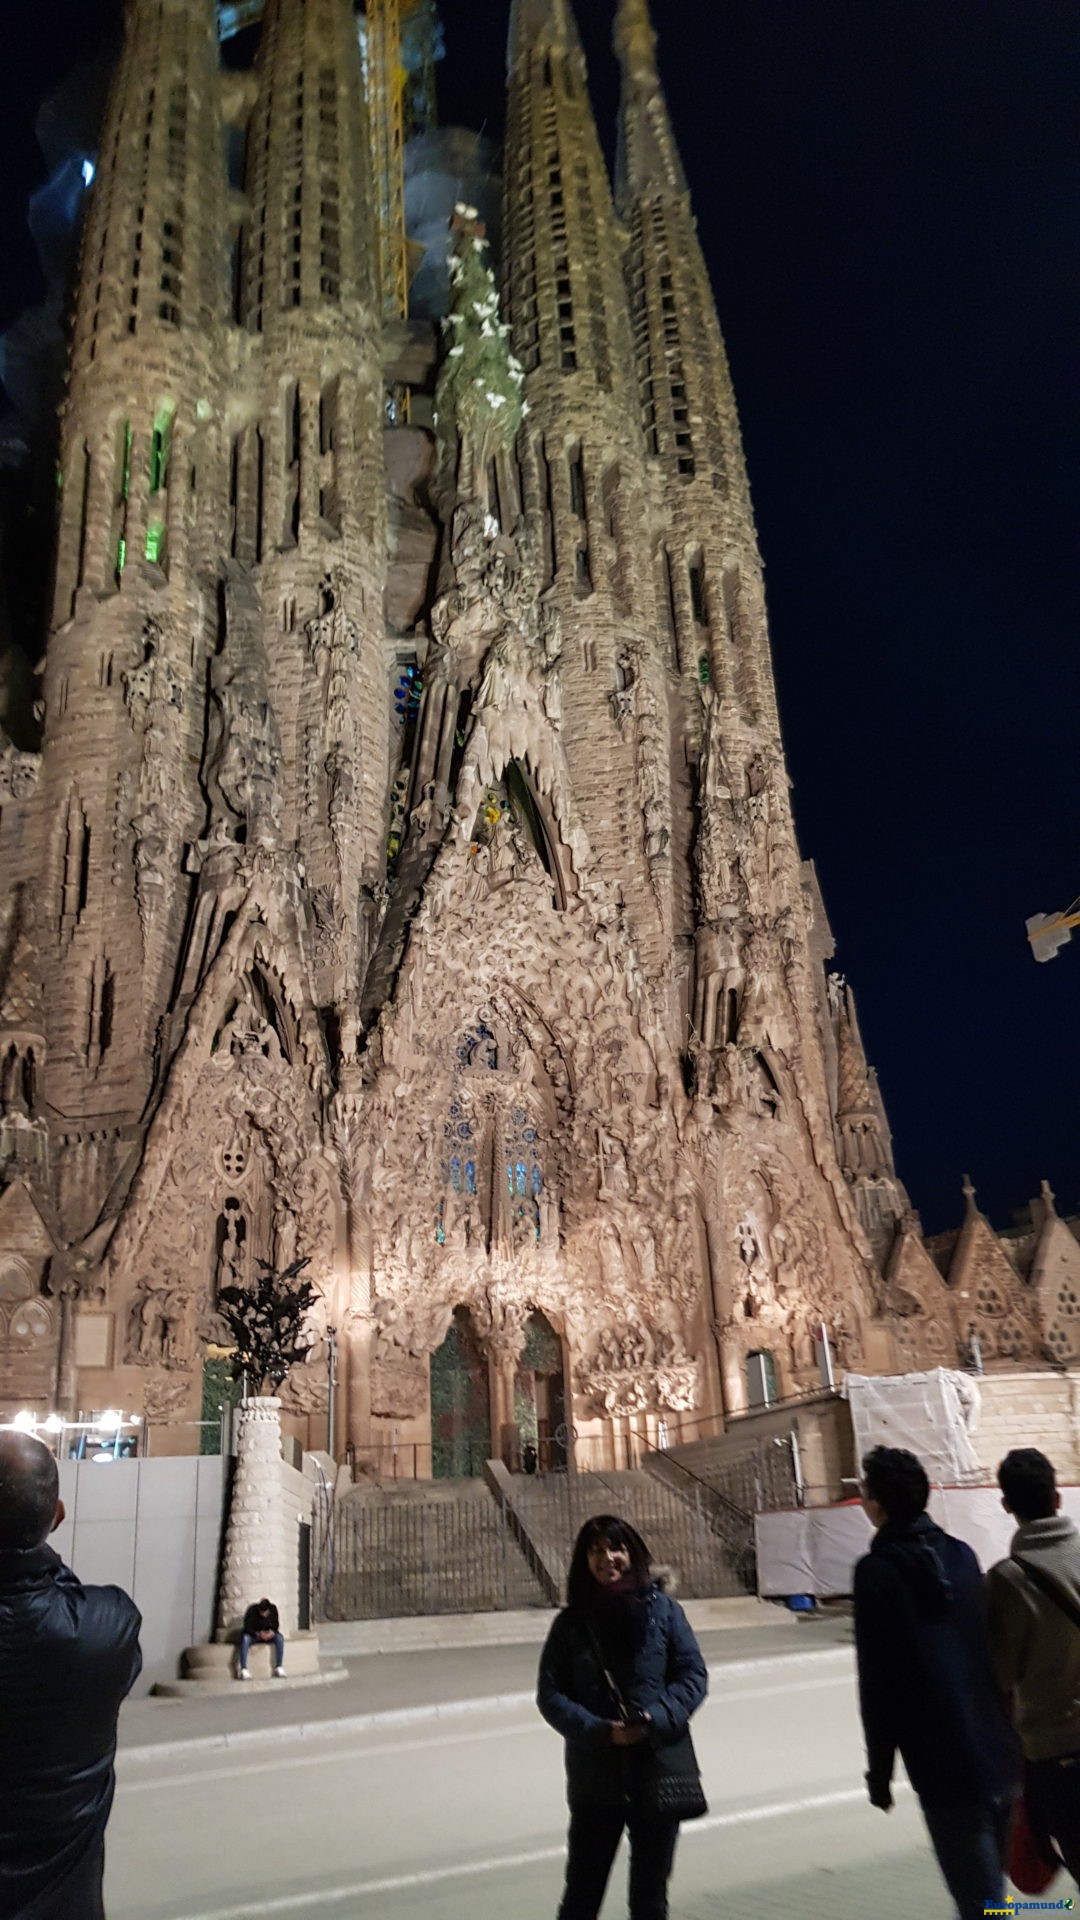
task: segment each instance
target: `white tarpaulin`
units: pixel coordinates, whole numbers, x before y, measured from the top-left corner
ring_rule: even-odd
[[[759,1590],[763,1597],[778,1597],[798,1593],[822,1597],[851,1594],[856,1560],[868,1550],[874,1532],[859,1503],[838,1506],[765,1513],[755,1515]],[[1003,1509],[997,1487],[934,1489],[928,1507],[931,1517],[948,1532],[970,1544],[984,1570],[1008,1554],[1016,1523]],[[1062,1510],[1080,1524],[1080,1487],[1064,1487],[1062,1491]]]
[[[857,1462],[876,1445],[904,1448],[918,1455],[932,1483],[954,1484],[980,1468],[971,1437],[977,1426],[980,1403],[979,1389],[970,1375],[939,1368],[921,1373],[875,1377],[847,1374],[841,1388],[850,1404]]]

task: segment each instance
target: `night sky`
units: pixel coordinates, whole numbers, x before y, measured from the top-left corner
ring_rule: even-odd
[[[766,566],[778,684],[802,848],[814,861],[893,1126],[899,1168],[930,1232],[957,1222],[964,1171],[999,1226],[1050,1177],[1063,1207],[1080,1207],[1076,1112],[1080,1089],[1080,936],[1044,967],[1033,962],[1023,928],[1029,913],[1064,908],[1080,890],[1077,778],[1080,713],[1077,568],[1077,107],[1080,100],[1080,16],[1072,0],[653,0],[662,64],[732,361]],[[36,288],[32,250],[20,231],[27,191],[41,178],[31,127],[39,98],[115,33],[120,0],[38,0],[33,9],[5,9],[0,327]],[[505,5],[501,0],[443,0],[449,53],[441,73],[443,118],[500,132]],[[604,138],[615,115],[609,0],[579,4]]]

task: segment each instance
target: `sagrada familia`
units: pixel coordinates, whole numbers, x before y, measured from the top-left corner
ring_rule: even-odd
[[[85,209],[63,413],[52,613],[41,680],[41,751],[0,743],[0,1407],[138,1412],[193,1447],[206,1367],[226,1351],[218,1292],[306,1256],[321,1299],[317,1346],[281,1390],[296,1435],[325,1444],[329,1329],[339,1350],[334,1449],[378,1466],[381,1450],[411,1443],[420,1473],[461,1471],[464,1457],[575,1432],[602,1447],[630,1428],[687,1433],[743,1410],[757,1383],[782,1396],[818,1382],[825,1333],[837,1366],[880,1372],[955,1361],[974,1335],[986,1360],[1080,1359],[1080,1248],[1045,1192],[1022,1256],[996,1236],[974,1202],[947,1262],[927,1246],[894,1168],[888,1128],[812,870],[796,843],[771,665],[762,572],[726,355],[661,82],[647,0],[619,0],[615,36],[623,79],[615,188],[601,152],[571,0],[512,0],[499,261],[467,196],[459,195],[441,312],[396,310],[383,263],[387,198],[352,0],[265,0],[254,69],[223,68],[214,0],[128,0],[125,38]]]

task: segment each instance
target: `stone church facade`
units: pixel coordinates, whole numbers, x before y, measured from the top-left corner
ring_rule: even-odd
[[[124,1409],[155,1421],[161,1447],[195,1446],[206,1362],[223,1350],[217,1291],[305,1255],[322,1297],[318,1345],[282,1388],[294,1431],[325,1444],[328,1327],[338,1334],[336,1449],[374,1467],[404,1448],[422,1475],[574,1430],[615,1454],[625,1431],[687,1433],[746,1408],[754,1355],[783,1395],[816,1383],[822,1325],[840,1365],[875,1371],[954,1360],[976,1326],[986,1359],[1080,1358],[1080,1248],[1045,1196],[1025,1268],[973,1205],[944,1275],[895,1176],[887,1124],[812,872],[796,841],[770,661],[762,573],[725,350],[660,81],[646,0],[621,0],[616,31],[624,91],[614,195],[601,154],[570,0],[513,0],[510,26],[502,279],[497,293],[473,209],[459,208],[449,323],[385,318],[363,76],[351,0],[267,0],[254,72],[221,70],[213,0],[132,0],[86,215],[64,411],[53,616],[43,671],[41,752],[0,747],[0,1409]]]

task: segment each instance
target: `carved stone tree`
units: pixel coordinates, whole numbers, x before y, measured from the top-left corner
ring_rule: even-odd
[[[293,1366],[304,1362],[311,1342],[305,1335],[305,1324],[316,1303],[316,1290],[310,1281],[293,1284],[310,1262],[302,1257],[279,1272],[266,1260],[259,1260],[260,1274],[250,1287],[224,1287],[218,1294],[218,1309],[236,1345],[232,1361],[233,1376],[243,1382],[246,1394],[251,1385],[259,1393],[268,1381],[274,1387],[280,1386]]]
[[[245,1401],[238,1416],[236,1462],[223,1562],[218,1629],[223,1635],[236,1625],[249,1603],[265,1594],[276,1599],[286,1632],[296,1627],[296,1557],[288,1529],[281,1470],[280,1400],[272,1395],[246,1399],[247,1384],[280,1386],[293,1365],[303,1360],[309,1347],[303,1329],[317,1297],[311,1282],[297,1280],[309,1261],[300,1258],[278,1273],[267,1261],[258,1262],[262,1272],[249,1288],[224,1288],[219,1297],[219,1311],[236,1343],[233,1374],[245,1381]]]

